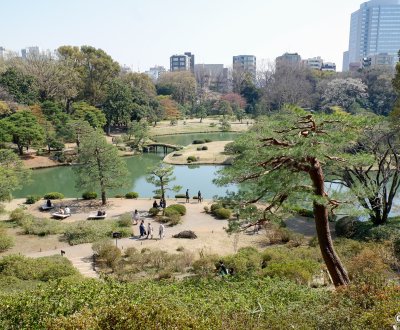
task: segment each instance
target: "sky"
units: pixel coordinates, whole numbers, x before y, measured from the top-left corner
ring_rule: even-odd
[[[0,46],[17,51],[28,46],[38,46],[44,49],[55,49],[62,45],[90,45],[104,50],[122,65],[127,65],[135,71],[144,71],[155,65],[162,65],[169,69],[169,56],[189,51],[195,53],[195,63],[206,63],[232,65],[232,55],[256,55],[258,68],[286,52],[297,52],[304,58],[320,56],[327,62],[335,62],[339,71],[342,66],[342,54],[348,47],[348,43],[351,13],[357,10],[363,1],[357,0],[171,0],[0,0]]]

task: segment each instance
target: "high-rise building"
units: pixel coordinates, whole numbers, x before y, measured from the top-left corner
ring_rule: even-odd
[[[305,61],[307,66],[311,69],[317,70],[321,70],[323,65],[323,60],[319,55],[318,57],[310,58]]]
[[[236,70],[242,70],[245,72],[251,73],[255,78],[256,74],[256,56],[252,55],[239,55],[237,56],[233,56],[233,69]]]
[[[166,69],[162,66],[154,66],[144,73],[147,74],[155,83],[158,80],[162,73],[166,72]]]
[[[371,56],[385,53],[386,54],[396,56],[400,48],[400,0],[371,0],[360,5],[360,9],[353,13],[351,17],[349,43],[349,47],[348,51],[344,53],[343,60],[343,71],[347,71],[352,68],[362,65],[362,59]]]
[[[228,80],[228,69],[224,68],[224,64],[196,64],[194,70],[196,80],[199,87],[204,88],[208,88],[220,92],[226,91]]]
[[[282,64],[296,65],[300,65],[302,63],[301,56],[297,53],[286,53],[276,58],[276,63],[277,65]]]
[[[174,55],[170,57],[170,71],[189,71],[194,72],[195,58],[194,54],[193,54],[189,52],[186,52],[182,55]]]
[[[21,50],[21,54],[23,59],[26,59],[29,55],[34,56],[38,56],[40,53],[40,48],[37,46],[33,46],[31,47],[27,47]]]

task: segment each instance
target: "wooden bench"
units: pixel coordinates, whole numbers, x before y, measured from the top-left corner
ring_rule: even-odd
[[[97,220],[105,219],[107,215],[107,214],[102,215],[98,215],[97,211],[96,213],[93,213],[89,214],[88,219]]]
[[[71,216],[71,214],[69,213],[65,214],[59,213],[55,212],[57,213],[52,213],[52,217],[59,219],[65,219]]]
[[[40,210],[43,211],[45,211],[53,209],[55,207],[54,205],[50,206],[49,207],[46,203],[45,205],[40,206]]]

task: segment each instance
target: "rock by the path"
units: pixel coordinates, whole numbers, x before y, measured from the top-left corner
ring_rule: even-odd
[[[173,235],[173,238],[177,238],[190,239],[196,239],[197,237],[197,236],[194,232],[189,230],[190,231],[183,231],[175,235]]]

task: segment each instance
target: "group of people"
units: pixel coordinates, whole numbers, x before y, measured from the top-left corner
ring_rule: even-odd
[[[166,207],[166,202],[164,198],[161,198],[160,201],[159,205],[155,199],[153,203],[153,208],[161,208],[165,209]]]
[[[140,221],[139,230],[139,238],[146,236],[146,239],[153,239],[154,234],[154,230],[152,224],[149,222],[147,225],[147,231],[145,225],[144,220],[140,220],[140,216],[140,215],[137,209],[135,209],[132,215],[132,219],[133,225],[137,225]],[[159,226],[159,238],[160,240],[164,238],[165,234],[165,227],[162,223]],[[132,236],[134,236],[133,234],[132,232]],[[154,203],[153,206],[154,208]]]
[[[65,207],[60,207],[58,211],[59,214],[63,214],[67,215],[71,214],[71,211],[69,207],[67,206]]]
[[[154,231],[152,224],[149,222],[147,226],[147,232],[146,230],[144,220],[141,220],[141,222],[139,226],[140,235],[139,238],[146,236],[146,239],[153,239]],[[159,226],[159,238],[160,240],[164,238],[165,234],[165,226],[161,223]]]
[[[200,203],[203,201],[202,195],[200,189],[197,194],[197,198],[199,204]],[[187,189],[185,194],[186,202],[186,203],[190,203],[189,189]]]

